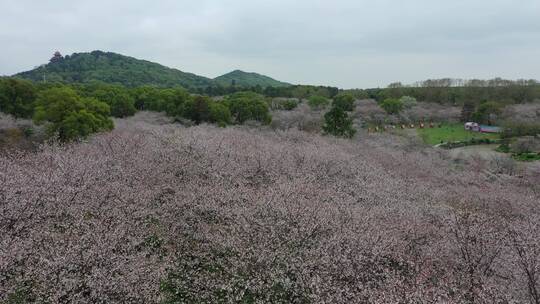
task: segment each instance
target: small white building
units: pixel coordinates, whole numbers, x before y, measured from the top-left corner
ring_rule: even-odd
[[[479,124],[474,122],[466,122],[464,126],[465,130],[477,132],[480,132],[481,130],[481,128]]]

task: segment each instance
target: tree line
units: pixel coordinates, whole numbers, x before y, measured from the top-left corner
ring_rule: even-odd
[[[332,105],[325,117],[324,133],[351,138],[354,134],[352,121],[347,112],[353,111],[353,100],[370,98],[375,99],[383,109],[390,114],[397,114],[403,109],[412,107],[418,101],[458,105],[462,106],[462,121],[472,120],[483,123],[491,123],[504,107],[509,104],[529,102],[540,99],[540,87],[532,82],[493,86],[465,86],[459,87],[445,86],[407,87],[395,85],[382,89],[354,90],[340,90],[334,87],[297,85],[285,87],[243,87],[239,86],[221,87],[209,87],[192,92],[181,87],[161,88],[152,86],[128,87],[97,82],[82,84],[40,83],[13,78],[0,78],[0,111],[18,118],[32,118],[37,124],[46,124],[49,134],[55,134],[65,141],[86,137],[93,133],[113,129],[113,123],[110,117],[124,118],[133,115],[140,110],[163,112],[177,120],[188,119],[197,124],[208,122],[224,126],[232,124],[242,124],[250,120],[265,124],[271,123],[270,109],[291,110],[304,100],[315,110],[321,110]],[[275,97],[294,98],[298,101],[285,100],[278,103],[269,100]],[[226,96],[218,101],[211,96]],[[520,130],[530,129],[528,125]]]
[[[419,81],[414,83],[410,85],[405,85],[400,82],[392,83],[388,85],[389,88],[410,87],[496,87],[519,86],[536,86],[540,84],[538,80],[532,79],[523,79],[513,80],[503,79],[498,77],[491,79],[486,80],[478,79],[466,79],[452,78],[430,79],[423,81]]]
[[[336,87],[324,86],[298,85],[275,87],[270,86],[266,87],[263,87],[259,85],[251,86],[242,86],[234,85],[228,86],[217,85],[213,86],[210,86],[203,88],[190,89],[191,92],[211,96],[221,96],[244,91],[250,91],[269,97],[281,97],[306,99],[312,96],[322,96],[328,98],[332,98],[340,93],[340,89]]]
[[[389,98],[399,98],[403,96],[410,96],[415,98],[420,101],[431,102],[443,104],[456,104],[461,105],[467,102],[478,103],[488,100],[505,104],[510,104],[531,102],[540,98],[540,85],[536,84],[526,85],[516,83],[504,86],[484,86],[480,85],[474,86],[462,86],[458,87],[448,86],[427,86],[417,87],[391,86],[387,88],[382,88],[362,90],[351,90],[351,92],[362,98],[371,98],[380,101]]]
[[[242,124],[249,120],[267,124],[271,122],[271,117],[268,104],[263,95],[252,92],[238,92],[228,95],[222,100],[216,101],[208,96],[193,94],[181,87],[169,88],[160,88],[149,86],[133,88],[127,88],[123,86],[100,83],[66,85],[58,83],[51,84],[35,83],[30,81],[11,78],[0,78],[0,111],[18,118],[32,118],[36,124],[45,124],[48,133],[59,137],[63,141],[68,141],[80,138],[84,138],[93,133],[110,130],[114,127],[111,117],[123,118],[131,116],[140,110],[164,112],[168,115],[177,119],[188,119],[197,124],[205,122],[215,123],[221,126],[232,124]]]

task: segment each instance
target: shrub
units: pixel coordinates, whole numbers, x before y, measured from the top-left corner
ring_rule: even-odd
[[[416,98],[408,96],[402,96],[399,101],[402,103],[404,108],[409,109],[417,105],[418,103],[416,99]]]
[[[500,116],[503,120],[507,121],[531,123],[540,122],[540,102],[534,102],[536,103],[521,104],[517,104],[506,106],[502,111]]]
[[[516,174],[517,169],[517,165],[516,163],[512,158],[504,156],[496,156],[492,158],[490,163],[492,172],[496,174],[503,174],[512,175]]]
[[[400,100],[396,99],[388,98],[390,99],[386,99],[379,105],[389,114],[398,114],[404,107],[404,105]]]
[[[503,142],[501,140],[485,138],[473,138],[471,139],[462,141],[446,142],[441,141],[441,145],[439,145],[439,147],[449,149],[453,149],[455,148],[468,146],[486,144],[495,144]],[[421,135],[424,140],[425,141],[426,141],[424,137],[425,133]],[[503,151],[498,151],[501,152]]]
[[[297,101],[289,99],[288,99],[282,102],[282,109],[285,110],[289,111],[295,109],[298,105],[299,103]]]
[[[513,157],[515,160],[529,162],[536,161],[540,160],[540,153],[528,152],[530,153],[525,153],[513,154]]]
[[[300,103],[298,99],[286,98],[274,98],[269,100],[269,104],[271,109],[274,110],[285,110],[290,111],[296,108],[299,104]]]
[[[507,142],[504,142],[498,146],[495,150],[496,151],[502,153],[509,153],[511,152],[510,147]]]
[[[503,138],[507,138],[523,136],[535,136],[540,134],[540,123],[520,122],[508,122],[503,125],[503,129],[502,136]]]
[[[271,125],[272,129],[287,130],[293,128],[303,131],[313,133],[320,133],[322,129],[323,118],[320,112],[316,112],[311,109],[307,104],[301,104],[295,109],[291,111],[281,111],[273,113]]]
[[[527,137],[517,139],[511,146],[511,151],[515,153],[521,154],[523,153],[536,152],[539,146],[540,146],[538,142],[540,141],[531,136],[527,136]]]
[[[323,96],[313,95],[315,96],[311,96],[308,101],[309,106],[313,109],[317,109],[317,110],[325,108],[330,104],[330,100],[327,98]]]

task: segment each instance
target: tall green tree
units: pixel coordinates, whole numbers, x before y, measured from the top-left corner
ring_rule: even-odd
[[[417,101],[416,98],[408,96],[402,96],[399,100],[403,105],[403,107],[409,109],[417,105]]]
[[[345,111],[353,111],[354,109],[354,103],[355,99],[353,95],[349,93],[343,93],[334,97],[333,106],[334,107],[338,107]]]
[[[224,104],[227,105],[234,119],[237,123],[242,124],[248,120],[253,120],[268,124],[271,122],[271,117],[268,105],[263,96],[259,94],[251,92],[238,92],[227,97]]]
[[[32,116],[33,112],[34,104],[36,97],[36,88],[32,83],[28,81],[9,78],[0,79],[0,111],[14,116],[18,118],[27,118]]]
[[[204,122],[210,121],[211,114],[210,111],[210,105],[211,101],[208,97],[204,96],[196,96],[189,99],[183,106],[182,116],[193,121],[197,124]]]
[[[66,87],[50,88],[40,93],[36,101],[34,120],[37,124],[47,123],[47,129],[50,135],[57,134],[62,141],[69,141],[81,138],[85,138],[89,135],[96,132],[112,130],[114,126],[112,121],[108,116],[110,113],[110,107],[105,103],[101,102],[94,98],[81,98],[73,89]]]
[[[308,103],[311,108],[314,109],[321,109],[325,108],[330,104],[330,100],[327,98],[323,96],[317,95],[313,95],[308,99]]]
[[[475,121],[481,123],[493,124],[498,115],[501,113],[503,106],[499,103],[491,101],[487,101],[489,102],[484,102],[479,105],[476,111],[472,116]]]
[[[112,116],[121,118],[131,116],[135,114],[137,110],[135,107],[135,103],[134,99],[126,88],[119,86],[113,85],[99,84],[91,86],[87,89],[89,97],[93,97],[101,101],[106,103],[110,106],[111,114]]]
[[[177,88],[167,89],[162,89],[159,93],[159,97],[161,101],[162,109],[159,111],[164,111],[170,116],[181,116],[184,105],[189,99],[190,101],[190,97],[189,92],[182,88],[178,87]]]
[[[475,112],[475,105],[473,102],[467,101],[463,103],[461,114],[461,121],[464,122],[469,122],[472,120],[474,112]]]
[[[323,126],[323,131],[327,134],[329,134],[340,137],[351,138],[355,135],[356,131],[353,126],[352,118],[340,107],[333,106],[331,110],[324,115],[325,122]]]
[[[131,90],[130,93],[134,100],[134,104],[137,110],[143,110],[162,111],[163,108],[162,103],[162,98],[160,89],[150,86],[142,86]]]
[[[382,108],[389,114],[397,114],[401,111],[403,110],[404,106],[403,102],[401,100],[393,98],[389,98],[380,103],[381,108]]]
[[[222,103],[215,102],[211,102],[209,107],[210,111],[210,121],[214,123],[216,123],[220,126],[225,126],[231,123],[232,119],[231,113],[228,107]]]

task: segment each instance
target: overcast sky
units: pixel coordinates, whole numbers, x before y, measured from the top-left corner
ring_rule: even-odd
[[[258,72],[290,83],[335,85],[344,88],[385,86],[394,81],[409,83],[430,78],[454,77],[459,78],[540,78],[540,0],[369,0],[188,0],[153,0],[112,0],[72,1],[0,0],[0,75],[10,75],[47,62],[55,50],[68,54],[95,50],[112,51],[209,77],[215,77],[235,69]]]

